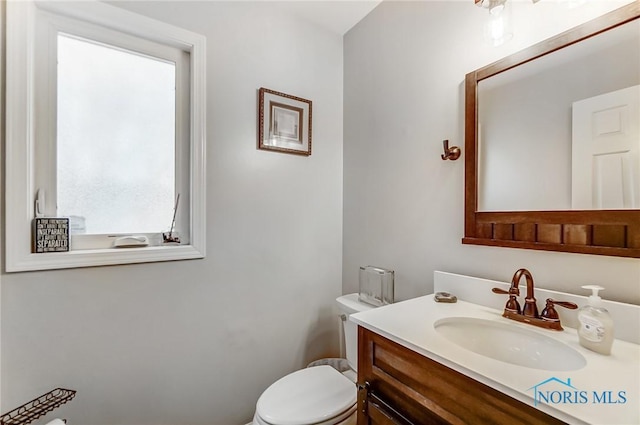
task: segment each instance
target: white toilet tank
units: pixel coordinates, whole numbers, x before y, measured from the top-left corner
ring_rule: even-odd
[[[344,295],[337,298],[338,305],[340,310],[345,340],[346,357],[351,368],[355,371],[357,371],[358,346],[357,348],[357,325],[349,320],[349,315],[375,308],[375,306],[358,301],[358,293],[354,293],[352,294]]]

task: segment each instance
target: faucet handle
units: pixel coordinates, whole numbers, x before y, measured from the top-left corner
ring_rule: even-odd
[[[578,308],[577,304],[571,302],[561,301],[557,301],[547,297],[546,301],[546,305],[540,316],[543,320],[559,322],[560,321],[559,316],[557,312],[554,307],[556,305],[564,307],[570,309],[576,309]]]
[[[552,304],[561,306],[570,309],[577,309],[578,305],[572,302],[562,301],[558,301],[551,299],[546,299],[547,303],[551,303]]]
[[[519,288],[515,287],[512,286],[508,291],[500,288],[492,288],[492,292],[496,293],[497,294],[504,294],[516,296],[519,296]]]

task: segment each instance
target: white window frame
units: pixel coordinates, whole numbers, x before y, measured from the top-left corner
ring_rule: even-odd
[[[206,40],[204,36],[93,0],[79,2],[29,1],[7,2],[6,93],[6,171],[5,267],[7,272],[54,269],[205,258],[205,186],[206,182],[205,169],[206,149],[205,126],[205,70]],[[38,64],[35,52],[36,46],[37,14],[43,12],[66,18],[71,18],[188,52],[190,71],[189,96],[189,194],[180,197],[188,199],[189,223],[188,235],[184,235],[188,243],[172,246],[152,246],[141,248],[111,248],[78,250],[56,253],[32,253],[32,225],[36,188],[37,150],[52,149],[47,140],[38,140],[35,115],[44,113],[38,108],[36,83]],[[55,108],[55,103],[47,107]]]

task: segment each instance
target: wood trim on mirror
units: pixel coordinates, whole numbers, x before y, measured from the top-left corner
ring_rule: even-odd
[[[609,30],[640,17],[640,0],[632,3],[521,51],[466,75],[465,84],[465,233],[462,244],[470,244],[566,252],[640,258],[640,210],[594,210],[481,212],[477,210],[478,201],[477,114],[477,86],[479,81]]]

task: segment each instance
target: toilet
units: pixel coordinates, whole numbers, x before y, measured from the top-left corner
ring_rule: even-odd
[[[356,416],[357,389],[355,384],[357,379],[357,325],[349,320],[348,316],[354,313],[368,310],[376,307],[358,301],[358,293],[337,297],[343,326],[348,370],[341,372],[329,365],[314,366],[299,370],[283,377],[267,388],[258,399],[252,425],[356,425]]]

